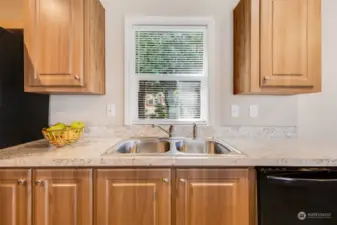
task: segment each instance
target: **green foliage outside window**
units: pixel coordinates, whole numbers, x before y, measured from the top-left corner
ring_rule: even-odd
[[[158,31],[136,31],[136,73],[141,74],[199,74],[203,73],[203,60],[204,52],[203,37],[203,32]]]
[[[204,71],[204,32],[200,31],[148,31],[140,30],[136,32],[136,50],[135,69],[136,74],[171,75],[202,75]],[[200,114],[200,90],[199,81],[182,82],[185,86],[179,87],[179,81],[157,80],[159,81],[147,80],[142,80],[139,82],[138,105],[138,118],[143,119],[149,118],[154,119],[177,119],[183,116],[190,118],[199,118]],[[146,96],[151,96],[155,98],[162,92],[161,102],[153,104],[146,102]],[[191,85],[188,91],[196,93],[195,97],[189,102],[190,95],[187,96],[185,88],[187,83]],[[188,108],[195,113],[181,113]],[[185,90],[184,94],[180,95],[181,88]],[[191,105],[194,99],[195,106]]]

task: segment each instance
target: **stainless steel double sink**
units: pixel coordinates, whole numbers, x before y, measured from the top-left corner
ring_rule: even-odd
[[[178,137],[170,138],[146,137],[136,137],[126,140],[122,141],[102,155],[113,155],[117,154],[130,155],[167,155],[174,154],[189,155],[193,156],[196,155],[200,156],[213,155],[244,155],[240,152],[226,143],[213,137],[209,138],[198,138],[198,139]]]

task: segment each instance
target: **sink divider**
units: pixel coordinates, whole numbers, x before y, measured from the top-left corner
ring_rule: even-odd
[[[180,152],[179,152],[176,147],[176,143],[180,141],[181,140],[169,140],[170,146],[170,150],[166,153],[171,154],[184,154]]]

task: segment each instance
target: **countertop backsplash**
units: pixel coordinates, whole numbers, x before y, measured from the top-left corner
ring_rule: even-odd
[[[260,127],[238,126],[223,126],[219,127],[209,126],[197,126],[197,137],[211,137],[224,138],[228,137],[233,138],[233,137],[244,138],[255,138],[278,139],[288,139],[297,138],[297,127]],[[158,128],[154,128],[149,125],[144,125],[140,126],[90,126],[85,129],[85,137],[109,137],[125,135],[130,136],[150,136],[167,136],[167,134]],[[193,129],[191,125],[176,125],[174,127],[173,136],[186,137],[192,137],[192,131]],[[168,126],[163,126],[163,128],[168,129]]]

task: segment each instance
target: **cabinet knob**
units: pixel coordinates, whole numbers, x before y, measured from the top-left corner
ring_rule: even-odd
[[[169,183],[169,179],[168,178],[164,178],[162,179],[164,183]]]
[[[43,186],[44,182],[43,180],[35,180],[34,184],[37,186]]]
[[[22,178],[20,179],[18,179],[17,182],[18,185],[25,185],[27,183],[26,179]]]
[[[75,81],[76,80],[80,80],[80,77],[76,75],[77,76],[74,76]]]
[[[182,178],[180,178],[180,182],[185,183],[186,181],[186,179]]]
[[[264,80],[270,80],[270,76],[266,76],[265,75]]]

